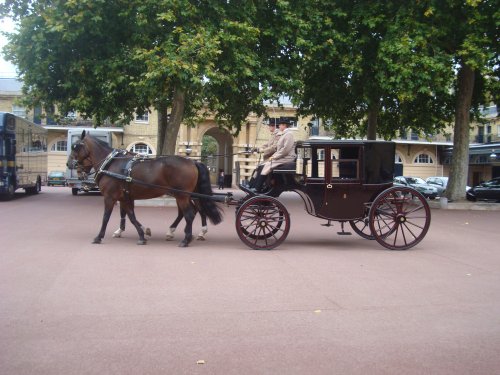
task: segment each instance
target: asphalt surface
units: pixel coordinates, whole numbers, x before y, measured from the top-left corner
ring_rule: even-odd
[[[282,198],[291,214],[291,230],[286,242],[271,252],[250,250],[237,237],[234,221],[234,207],[226,207],[224,223],[210,227],[206,241],[194,241],[189,248],[176,247],[182,233],[181,223],[175,242],[164,242],[165,229],[178,213],[174,206],[137,207],[137,217],[154,233],[146,246],[136,246],[137,234],[129,224],[122,238],[110,237],[119,224],[118,209],[114,212],[102,245],[90,244],[99,229],[103,209],[102,198],[97,195],[72,196],[68,188],[45,187],[40,195],[32,196],[17,195],[14,200],[0,203],[0,374],[389,374],[498,374],[500,367],[500,256],[499,238],[500,210],[432,209],[431,227],[425,239],[410,251],[391,251],[356,235],[338,236],[339,224],[332,227],[321,226],[324,222],[307,214],[299,197],[287,195]],[[201,226],[196,218],[195,233]]]

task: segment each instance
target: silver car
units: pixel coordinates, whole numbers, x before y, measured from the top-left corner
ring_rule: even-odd
[[[437,188],[438,194],[438,196],[443,196],[445,193],[447,186],[449,178],[448,177],[440,176],[437,176],[433,177],[428,177],[426,180],[427,184],[429,184]],[[466,186],[466,192],[471,188],[470,186]]]
[[[399,176],[394,178],[394,183],[395,185],[412,187],[423,195],[423,196],[432,200],[436,198],[438,194],[437,188],[433,186],[426,183],[422,178],[416,177],[403,176]]]

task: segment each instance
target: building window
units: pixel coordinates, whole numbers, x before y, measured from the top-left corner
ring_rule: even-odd
[[[46,124],[49,125],[54,125],[56,124],[55,117],[55,106],[53,105],[46,109]]]
[[[415,164],[433,164],[434,162],[432,158],[427,154],[422,153],[417,156],[414,161]]]
[[[395,156],[395,163],[397,163],[402,164],[403,162],[403,161],[400,154],[396,153]]]
[[[17,116],[22,118],[26,118],[27,120],[27,112],[26,108],[21,106],[13,105],[12,108],[12,113]]]
[[[146,111],[143,115],[136,114],[135,118],[135,122],[142,123],[148,123],[149,121],[149,113]]]
[[[143,143],[138,143],[134,145],[133,144],[131,151],[138,154],[145,155],[152,155],[152,151],[150,147],[147,145]]]
[[[58,141],[53,144],[52,145],[50,151],[57,152],[66,152],[67,150],[67,141],[65,140],[62,140]]]
[[[39,106],[35,106],[33,110],[33,122],[36,124],[41,124],[42,122],[42,108]]]

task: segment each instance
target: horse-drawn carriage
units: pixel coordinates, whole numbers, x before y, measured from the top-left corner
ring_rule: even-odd
[[[374,239],[386,248],[397,250],[407,249],[419,243],[427,233],[430,223],[430,209],[425,197],[411,187],[393,187],[395,144],[391,142],[310,139],[296,144],[297,159],[295,163],[279,166],[268,176],[264,189],[264,194],[257,195],[246,185],[239,186],[248,195],[239,202],[236,214],[236,230],[241,240],[250,247],[256,249],[272,249],[281,244],[286,238],[290,229],[290,216],[285,206],[277,199],[283,192],[290,191],[298,193],[304,202],[306,210],[310,215],[327,220],[329,225],[331,221],[340,222],[344,234],[344,224],[348,223],[357,234],[367,239]]]
[[[170,156],[153,159],[147,159],[121,151],[112,149],[104,143],[83,133],[81,141],[74,145],[68,163],[76,163],[79,169],[87,173],[93,168],[97,171],[96,180],[105,199],[105,211],[100,232],[93,242],[100,243],[115,202],[119,201],[123,227],[126,213],[138,231],[140,244],[145,244],[144,229],[134,215],[134,200],[158,197],[166,193],[176,198],[180,214],[186,219],[185,236],[179,246],[186,246],[192,241],[192,224],[196,210],[216,224],[222,220],[219,209],[214,202],[222,202],[236,207],[236,228],[239,238],[252,249],[272,249],[280,245],[286,238],[290,229],[290,215],[284,204],[277,198],[284,192],[293,191],[300,195],[309,214],[328,221],[328,225],[333,221],[340,222],[343,234],[345,224],[349,223],[353,230],[363,238],[375,240],[386,248],[400,250],[411,248],[424,238],[430,225],[430,210],[426,199],[417,191],[408,187],[393,186],[395,144],[391,142],[369,141],[354,141],[310,140],[296,143],[297,162],[276,167],[268,176],[262,194],[256,194],[248,185],[239,185],[246,194],[243,198],[235,199],[231,193],[215,194],[211,190],[207,167],[202,164],[179,156]],[[198,204],[193,204],[193,199],[198,199]]]

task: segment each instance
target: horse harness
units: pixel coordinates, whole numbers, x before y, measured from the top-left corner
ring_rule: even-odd
[[[135,164],[149,159],[148,157],[135,154],[127,163],[123,169],[124,174],[122,174],[110,171],[108,169],[113,159],[118,156],[125,157],[130,153],[126,150],[113,149],[113,151],[105,158],[95,176],[94,180],[97,185],[100,179],[104,175],[121,180],[126,182],[123,190],[128,197],[130,187],[132,183],[135,183],[150,187],[164,190],[168,193],[186,194],[196,198],[209,199],[211,198],[211,196],[168,187],[159,185],[152,184],[132,178],[131,175],[132,170]]]
[[[108,170],[109,167],[114,158],[120,155],[124,158],[128,153],[129,155],[128,151],[124,150],[113,149],[113,150],[104,160],[96,174],[94,180],[97,185],[102,176],[105,175],[121,180],[125,181],[126,183],[123,189],[126,195],[128,195],[131,183],[133,182],[133,178],[131,177],[131,173],[134,166],[137,162],[143,162],[148,158],[137,153],[129,160],[123,169],[124,174],[116,173]]]

